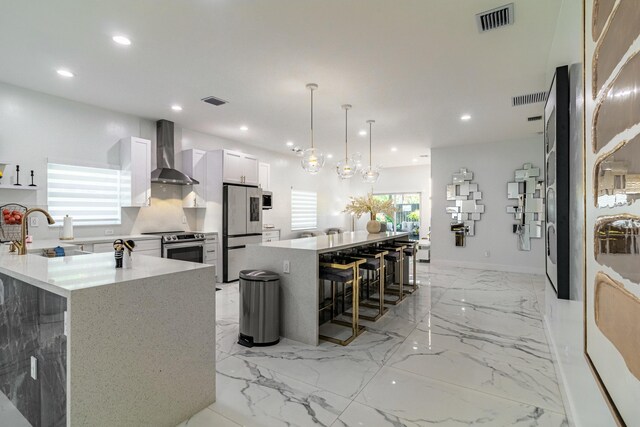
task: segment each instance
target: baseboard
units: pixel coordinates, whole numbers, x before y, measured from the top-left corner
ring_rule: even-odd
[[[432,257],[431,264],[435,266],[441,265],[443,266],[468,268],[473,269],[490,270],[508,272],[534,274],[541,275],[545,274],[544,268],[540,268],[524,266],[520,266],[496,264],[469,262],[458,260],[451,260],[433,259]]]
[[[549,344],[558,383],[569,426],[572,427],[576,426],[575,422],[574,411],[575,409],[572,404],[567,392],[568,380],[562,364],[559,359],[560,358],[559,351],[557,346],[549,324],[546,315],[542,315],[543,323],[546,337]],[[547,281],[546,284],[550,286]]]

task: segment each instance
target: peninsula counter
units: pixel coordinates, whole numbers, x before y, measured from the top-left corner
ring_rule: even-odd
[[[137,425],[174,426],[215,402],[215,284],[211,281],[213,266],[141,255],[136,258],[132,269],[116,269],[113,253],[89,254],[52,258],[31,254],[23,255],[9,254],[7,246],[0,246],[0,330],[7,331],[10,339],[0,346],[0,389],[32,425],[78,426],[91,425]]]
[[[319,299],[318,279],[319,275],[319,254],[343,250],[408,237],[408,232],[390,232],[371,234],[365,231],[346,233],[264,243],[247,246],[247,252],[245,269],[264,269],[280,274],[280,332],[283,337],[311,345],[318,345],[319,327],[318,313]],[[289,262],[289,273],[283,273],[285,261]]]

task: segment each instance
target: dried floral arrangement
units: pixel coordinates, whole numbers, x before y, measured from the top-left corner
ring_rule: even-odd
[[[349,203],[343,212],[352,214],[359,218],[364,214],[369,213],[371,221],[375,220],[377,214],[382,213],[389,216],[393,216],[397,209],[393,205],[393,201],[390,199],[382,201],[382,200],[375,199],[371,193],[366,196],[356,197],[351,197]]]

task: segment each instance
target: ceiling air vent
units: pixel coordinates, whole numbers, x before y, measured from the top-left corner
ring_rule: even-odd
[[[215,106],[219,106],[228,103],[228,101],[223,100],[219,98],[213,96],[209,96],[202,99],[205,103],[208,103]]]
[[[496,29],[505,26],[510,25],[514,23],[514,4],[510,2],[510,4],[487,11],[476,14],[476,21],[478,26],[479,32],[484,32]]]
[[[542,120],[542,116],[540,115],[536,116],[532,116],[527,118],[529,119],[526,119],[530,122],[538,121]]]
[[[539,92],[535,93],[523,95],[512,97],[512,107],[518,106],[525,105],[542,102],[546,101],[547,93],[545,92]]]

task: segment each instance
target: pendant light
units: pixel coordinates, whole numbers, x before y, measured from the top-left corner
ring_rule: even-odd
[[[372,167],[372,124],[375,123],[375,120],[368,120],[367,123],[369,123],[369,137],[370,141],[369,146],[369,152],[370,156],[369,160],[369,167],[364,169],[362,172],[362,178],[365,183],[373,184],[378,180],[379,176],[379,167]]]
[[[353,177],[356,172],[356,168],[351,157],[349,157],[348,148],[348,110],[353,107],[349,104],[345,104],[341,106],[345,111],[345,157],[337,164],[336,171],[340,179],[349,179]]]
[[[307,172],[311,174],[317,174],[324,165],[325,161],[324,154],[315,148],[314,143],[313,116],[313,92],[318,88],[318,84],[310,83],[305,86],[311,91],[311,148],[305,149],[301,161],[302,168]]]

